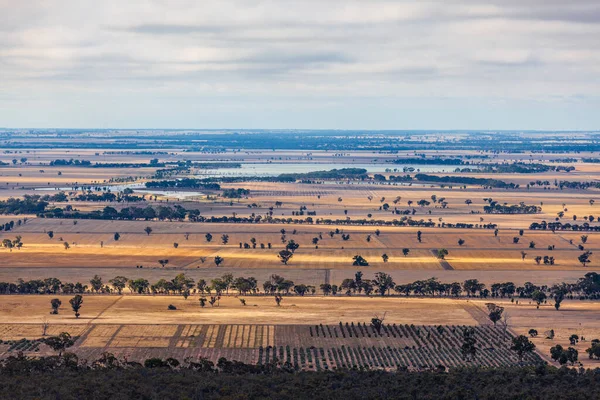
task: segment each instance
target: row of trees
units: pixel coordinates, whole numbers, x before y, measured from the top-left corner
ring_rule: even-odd
[[[294,282],[278,275],[273,275],[261,285],[264,294],[294,294],[298,295],[315,294],[319,288],[324,295],[334,295],[342,293],[349,296],[359,294],[371,295],[376,294],[383,296],[393,294],[408,296],[431,296],[497,298],[528,298],[540,305],[550,300],[554,301],[554,305],[558,310],[563,299],[600,298],[600,274],[593,272],[588,273],[576,283],[563,283],[550,286],[539,286],[527,281],[523,286],[518,286],[511,282],[493,283],[489,287],[476,279],[469,279],[462,282],[442,283],[436,277],[404,284],[397,284],[391,275],[381,272],[376,273],[373,279],[365,279],[362,272],[358,271],[353,278],[344,279],[339,285],[326,283],[318,287]],[[115,277],[106,282],[96,274],[87,284],[78,283],[64,283],[56,278],[26,281],[19,279],[16,283],[0,282],[0,294],[45,294],[122,293],[127,288],[131,293],[144,294],[179,294],[187,296],[197,293],[204,294],[228,294],[231,289],[243,295],[260,293],[261,289],[255,277],[235,277],[229,273],[208,282],[202,278],[196,281],[182,272],[171,280],[161,279],[153,284],[143,278],[132,279],[122,276]]]

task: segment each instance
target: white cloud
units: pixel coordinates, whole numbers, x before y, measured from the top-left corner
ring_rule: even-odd
[[[600,91],[599,43],[600,31],[600,7],[595,0],[551,1],[534,0],[388,1],[299,0],[141,1],[125,2],[113,0],[20,1],[0,0],[0,125],[18,125],[51,120],[56,125],[71,125],[69,119],[54,120],[46,99],[57,98],[68,108],[74,98],[84,105],[111,108],[119,102],[105,104],[98,94],[159,105],[166,96],[204,99],[218,93],[215,108],[240,110],[240,105],[252,102],[252,111],[275,104],[299,108],[337,105],[340,113],[353,112],[376,97],[385,98],[386,107],[409,105],[415,97],[430,105],[433,114],[451,98],[465,106],[480,98],[489,99],[491,113],[498,101],[523,100],[534,107],[549,98],[577,99],[581,102],[595,102]],[[16,120],[12,100],[26,95],[37,97],[40,109],[31,109],[29,121]],[[172,107],[173,125],[179,123],[177,102],[170,101],[163,107]],[[383,115],[382,126],[392,128],[397,119]],[[185,126],[203,125],[187,113]],[[98,123],[95,113],[90,113],[90,126]],[[137,115],[127,122],[132,126],[141,121]],[[589,116],[590,123],[598,125],[600,117]],[[457,118],[450,127],[464,127]],[[290,128],[297,121],[290,111]],[[225,118],[219,126],[226,126],[232,118]]]

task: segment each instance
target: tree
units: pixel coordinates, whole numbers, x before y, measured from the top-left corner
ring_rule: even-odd
[[[210,243],[212,240],[213,236],[209,233],[208,232],[205,236],[206,241]]]
[[[536,337],[538,335],[538,331],[534,329],[530,329],[528,332],[528,334],[532,337]]]
[[[545,293],[544,292],[539,290],[535,290],[532,294],[532,300],[536,302],[537,304],[537,308],[539,309],[540,304],[545,301],[547,297]]]
[[[585,252],[579,256],[578,257],[578,261],[584,266],[582,267],[586,267],[586,264],[590,262],[590,257],[592,253],[593,252],[587,251]]]
[[[530,241],[529,246],[529,248],[534,249],[536,245],[536,243],[534,241]]]
[[[402,252],[405,257],[409,254],[410,250],[409,248],[404,248],[403,247]]]
[[[286,265],[287,265],[289,261],[293,256],[293,252],[287,249],[283,249],[285,250],[281,250],[278,254],[278,257],[283,264]]]
[[[97,275],[95,275],[90,281],[91,286],[93,291],[94,291],[97,293],[102,289],[103,285],[102,278]]]
[[[127,277],[122,276],[118,276],[108,281],[117,291],[120,296],[127,283],[128,281]]]
[[[521,251],[521,256],[523,261],[524,261],[527,254],[525,251]]]
[[[535,344],[530,341],[525,335],[520,335],[513,338],[512,343],[511,350],[516,351],[518,356],[519,362],[522,362],[523,358],[526,353],[530,353],[536,348]]]
[[[380,317],[376,315],[375,317],[371,319],[371,325],[374,330],[379,334],[381,334],[381,330],[383,326],[383,324],[385,317],[385,312],[384,314],[380,319]]]
[[[48,231],[47,234],[50,239],[52,239],[54,236],[54,232],[52,231]]]
[[[67,250],[71,247],[70,246],[69,243],[65,241],[64,243],[63,241],[63,245],[66,251]]]
[[[580,238],[583,244],[586,244],[588,239],[588,235],[581,235],[581,237]]]
[[[117,231],[114,235],[114,239],[115,241],[119,241],[119,240],[121,236]]]
[[[477,351],[476,343],[475,332],[474,328],[468,327],[463,330],[463,343],[461,347],[461,352],[463,360],[468,361],[474,361]]]
[[[600,342],[596,339],[594,340],[593,340],[590,348],[586,349],[586,351],[588,354],[590,359],[600,359]]]
[[[227,245],[227,244],[229,240],[229,235],[225,234],[224,233],[221,237],[222,243],[223,245]]]
[[[461,246],[465,243],[465,240],[461,238],[458,240],[458,245]]]
[[[289,240],[287,244],[286,245],[286,249],[291,251],[293,253],[299,248],[299,244],[297,243],[293,240]]]
[[[152,229],[151,227],[147,226],[148,227],[144,228],[144,230],[147,234],[149,236],[153,230]]]
[[[223,264],[224,259],[221,257],[217,255],[216,257],[215,255],[214,261],[216,266],[219,267],[222,262]]]
[[[389,256],[388,255],[384,253],[382,256],[381,256],[384,263],[387,263],[389,259]]]
[[[377,288],[381,296],[384,296],[386,292],[390,290],[395,287],[395,283],[390,275],[382,272],[375,273],[375,278],[373,281],[373,283]]]
[[[419,243],[423,242],[422,241],[422,232],[419,230],[417,233],[417,238]]]
[[[560,308],[561,304],[568,292],[566,285],[564,283],[561,285],[556,285],[552,287],[551,292],[554,298],[555,303],[554,305],[557,312]]]
[[[164,268],[169,262],[169,260],[167,259],[161,259],[157,261],[159,262],[158,263]]]
[[[62,332],[57,336],[41,339],[42,342],[54,350],[59,352],[59,357],[61,357],[64,350],[74,345],[75,341],[68,332]]]
[[[353,258],[353,266],[368,266],[369,264],[366,259],[365,259],[360,255],[355,255]]]
[[[52,310],[51,314],[58,314],[59,308],[60,307],[62,303],[60,299],[56,298],[55,298],[50,301]]]
[[[200,297],[199,301],[201,308],[204,308],[206,304],[207,300],[205,297]]]
[[[448,250],[444,248],[440,249],[438,249],[437,254],[437,258],[440,259],[445,259],[445,256],[448,255]]]
[[[73,311],[74,311],[76,318],[79,318],[80,315],[79,310],[81,309],[83,302],[83,298],[81,295],[78,294],[68,301],[71,305]]]
[[[493,303],[486,303],[486,305],[488,309],[489,315],[488,313],[489,318],[494,324],[496,327],[496,323],[500,320],[501,320],[503,312],[504,312],[504,307],[499,306]]]

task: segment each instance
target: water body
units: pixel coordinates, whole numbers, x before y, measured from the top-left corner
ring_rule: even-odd
[[[373,164],[357,163],[338,163],[334,164],[328,163],[266,163],[264,164],[242,164],[240,168],[205,169],[193,176],[200,177],[243,176],[254,176],[258,177],[267,176],[275,176],[287,173],[306,173],[326,170],[350,168],[360,168],[365,169],[370,173],[382,173],[388,171],[394,173],[403,174],[411,172],[440,173],[449,173],[455,170],[457,166],[441,165],[392,164],[388,163]],[[404,172],[404,168],[413,170]]]
[[[389,172],[400,175],[417,172],[430,173],[449,173],[454,171],[457,166],[441,165],[394,164],[386,163],[373,164],[359,163],[355,164],[343,163],[260,163],[247,163],[238,168],[226,168],[204,169],[191,176],[196,178],[223,177],[263,177],[276,176],[287,173],[306,173],[326,170],[350,168],[359,168],[366,169],[368,173],[380,173]],[[135,190],[142,190],[153,195],[162,195],[182,199],[204,195],[203,192],[173,189],[169,190],[146,189],[144,183],[130,183],[126,184],[105,185],[101,187],[109,187],[112,192],[120,192],[127,188]],[[34,189],[40,191],[73,191],[73,187],[42,187]]]

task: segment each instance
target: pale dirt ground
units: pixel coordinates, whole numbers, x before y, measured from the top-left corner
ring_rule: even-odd
[[[0,306],[0,320],[6,323],[37,323],[46,316],[54,324],[80,324],[93,323],[120,324],[183,324],[187,323],[202,324],[233,324],[238,323],[261,324],[336,324],[341,321],[369,321],[375,313],[386,314],[386,322],[393,323],[474,325],[478,322],[464,309],[466,302],[444,299],[425,299],[378,297],[284,297],[281,307],[277,307],[272,296],[239,296],[247,300],[247,306],[242,306],[237,296],[222,296],[219,307],[199,307],[198,295],[189,297],[186,301],[182,296],[138,296],[134,295],[108,296],[85,295],[80,318],[76,320],[67,301],[73,296],[1,296],[2,302]],[[60,315],[49,315],[51,299],[57,297],[62,300]],[[178,309],[174,311],[166,310],[169,304],[175,305]]]

